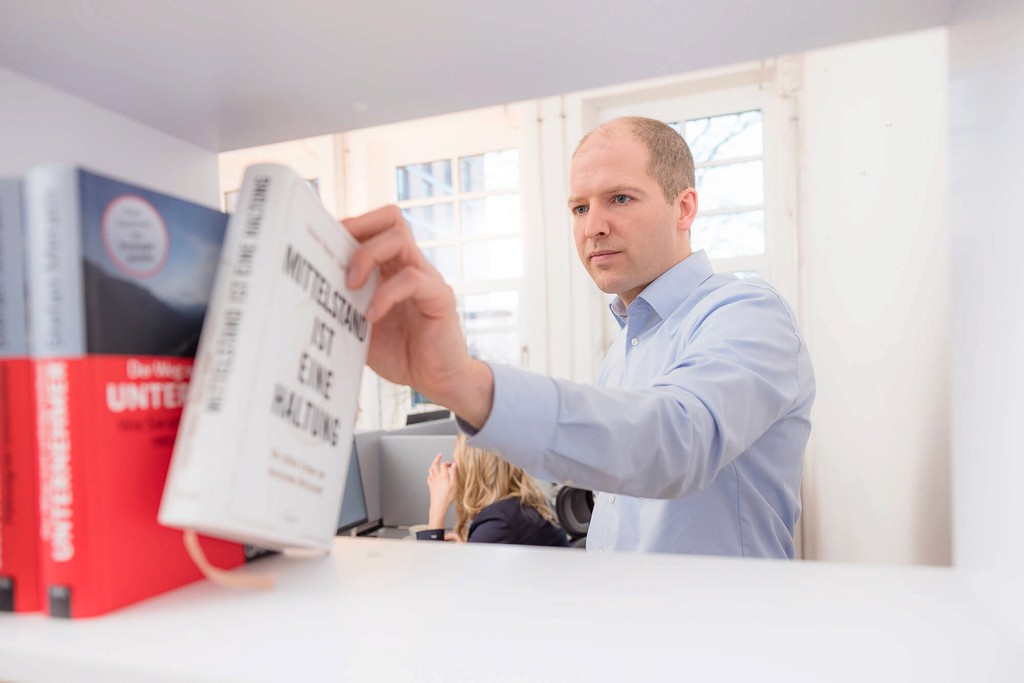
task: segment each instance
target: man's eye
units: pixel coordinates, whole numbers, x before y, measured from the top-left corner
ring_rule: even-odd
[[[579,206],[572,207],[571,211],[575,215],[583,215],[586,211],[588,207],[581,205]]]
[[[628,203],[631,199],[629,196],[621,194],[614,196],[613,201],[618,204],[623,204]]]

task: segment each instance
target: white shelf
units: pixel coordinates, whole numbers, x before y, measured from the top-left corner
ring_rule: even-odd
[[[0,679],[23,681],[132,681],[497,680],[659,680],[668,675],[690,678],[808,681],[925,680],[1010,680],[1018,651],[1005,629],[993,619],[959,573],[951,569],[822,564],[659,555],[607,554],[522,546],[463,545],[339,537],[332,557],[311,559],[272,558],[247,567],[244,571],[275,572],[278,587],[268,592],[234,591],[203,581],[100,618],[76,621],[53,620],[39,615],[0,615]]]
[[[130,10],[115,0],[69,3],[62,0],[5,1],[0,29],[0,65],[208,150],[225,151],[655,77],[941,25],[947,16],[949,0],[917,0],[894,9],[890,0],[861,0],[855,4],[789,0],[783,17],[774,5],[733,0],[699,3],[634,3],[628,7],[629,21],[608,21],[625,10],[617,0],[573,0],[506,3],[424,2],[332,2],[317,0],[261,3],[258,10],[243,3],[199,0],[134,3]]]

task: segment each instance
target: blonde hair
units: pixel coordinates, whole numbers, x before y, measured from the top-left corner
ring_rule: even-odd
[[[534,479],[520,468],[510,464],[495,453],[467,445],[465,434],[460,434],[457,438],[453,459],[457,465],[455,494],[456,514],[455,535],[461,541],[467,541],[469,524],[484,508],[498,501],[515,497],[521,499],[521,505],[532,507],[548,522],[556,524],[556,517],[543,491]]]
[[[681,135],[669,125],[655,119],[637,116],[624,116],[605,123],[587,133],[579,142],[573,154],[573,158],[578,154],[592,136],[608,134],[614,127],[626,126],[636,139],[646,147],[649,153],[647,172],[659,184],[668,203],[673,203],[680,192],[688,188],[695,188],[695,175],[694,162],[690,148]]]

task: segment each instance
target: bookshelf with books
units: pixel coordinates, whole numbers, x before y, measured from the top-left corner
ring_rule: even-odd
[[[38,537],[37,471],[34,424],[34,394],[26,331],[24,262],[25,258],[21,180],[13,178],[0,178],[0,611],[31,612],[40,608],[40,593],[38,575],[39,542]]]
[[[28,337],[33,377],[40,544],[39,573],[45,611],[53,617],[94,617],[200,578],[201,574],[184,550],[180,533],[157,524],[156,515],[228,216],[184,200],[72,166],[47,165],[28,170],[24,179]],[[235,566],[245,561],[241,545],[208,540],[207,551],[223,566]]]

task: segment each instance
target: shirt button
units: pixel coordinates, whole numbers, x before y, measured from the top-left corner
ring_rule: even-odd
[[[616,496],[613,495],[609,496],[609,501],[610,503],[614,503],[615,501],[615,497]]]
[[[635,345],[636,347],[639,343],[638,339],[634,337],[634,338],[631,339],[631,345],[635,347]]]

